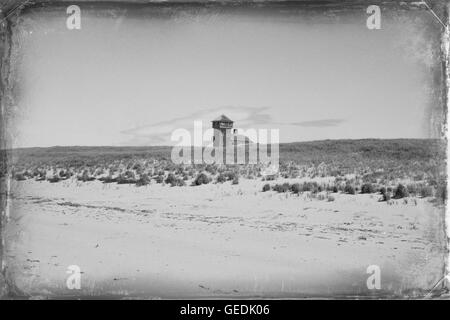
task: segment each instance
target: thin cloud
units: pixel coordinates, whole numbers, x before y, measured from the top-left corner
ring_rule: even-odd
[[[266,124],[273,123],[272,117],[267,113],[268,107],[225,106],[221,107],[212,108],[201,111],[191,113],[185,116],[143,126],[128,129],[120,132],[131,137],[129,140],[123,143],[127,145],[131,143],[140,145],[157,144],[171,144],[170,138],[173,131],[179,128],[184,128],[188,130],[192,130],[194,121],[202,121],[204,129],[210,128],[210,121],[221,114],[225,114],[238,124],[238,126],[242,128],[255,127]]]

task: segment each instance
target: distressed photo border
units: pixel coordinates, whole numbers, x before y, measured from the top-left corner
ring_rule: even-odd
[[[9,208],[8,197],[10,189],[10,184],[8,172],[10,168],[12,139],[13,133],[8,130],[8,124],[18,107],[14,101],[15,93],[11,72],[12,64],[11,49],[13,45],[13,27],[19,17],[29,9],[65,8],[72,4],[82,6],[88,6],[92,9],[109,9],[118,7],[137,6],[179,6],[188,8],[194,6],[202,7],[227,6],[245,6],[249,11],[254,7],[264,6],[287,9],[294,7],[298,9],[313,7],[317,10],[345,10],[349,8],[365,10],[369,5],[377,5],[384,9],[421,10],[428,11],[442,27],[440,36],[441,42],[440,54],[441,60],[440,79],[444,79],[435,90],[439,90],[441,104],[435,113],[429,112],[431,126],[437,131],[441,133],[441,138],[448,144],[448,132],[447,117],[450,89],[449,46],[450,42],[449,19],[450,4],[445,1],[428,1],[419,3],[418,1],[393,1],[389,2],[381,1],[359,0],[341,1],[337,0],[327,1],[308,0],[286,1],[236,1],[231,0],[217,1],[185,1],[119,0],[115,1],[85,0],[62,0],[58,1],[44,0],[5,0],[5,4],[0,4],[0,54],[1,58],[0,71],[0,103],[1,107],[0,118],[0,206],[1,213],[0,220],[0,232],[1,236],[0,249],[0,299],[29,298],[23,295],[15,286],[12,280],[7,277],[6,266],[4,255],[5,241],[4,232],[9,214]],[[450,290],[450,263],[449,259],[450,217],[446,199],[444,223],[447,244],[446,253],[447,257],[443,268],[445,277],[436,283],[432,290],[441,288],[441,292]],[[440,298],[450,298],[448,294],[439,295]],[[448,159],[449,151],[447,146],[446,154]],[[450,185],[447,178],[447,192]]]

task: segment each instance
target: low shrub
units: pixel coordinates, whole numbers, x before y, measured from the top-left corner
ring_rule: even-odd
[[[337,186],[333,184],[333,185],[328,184],[325,189],[327,190],[325,191],[336,193],[338,192],[338,188]]]
[[[413,195],[417,194],[418,190],[417,186],[414,184],[408,184],[407,186],[407,190],[408,194]]]
[[[22,173],[17,173],[15,174],[14,175],[14,179],[18,181],[22,181],[27,179],[26,178],[24,174]]]
[[[50,183],[54,183],[58,182],[62,180],[58,175],[54,175],[54,176],[48,179],[48,180]]]
[[[273,188],[273,190],[278,192],[281,193],[285,193],[289,191],[290,189],[290,187],[289,183],[284,183],[282,184],[276,184]]]
[[[322,194],[318,194],[317,199],[321,201],[325,200],[327,198],[326,195]]]
[[[390,193],[385,193],[383,194],[382,195],[382,199],[380,200],[384,201],[388,201],[392,198],[391,197]]]
[[[263,186],[262,191],[263,192],[270,191],[271,188],[269,184],[267,183]]]
[[[117,178],[113,178],[110,174],[109,176],[102,178],[98,179],[101,181],[103,181],[103,183],[113,183],[117,182]]]
[[[162,175],[157,175],[155,178],[155,182],[158,183],[162,183],[164,180],[164,176]]]
[[[128,177],[124,174],[120,174],[117,179],[117,183],[120,184],[136,184],[137,182],[137,180],[133,178],[129,177]]]
[[[227,179],[228,180],[233,181],[237,176],[238,178],[238,174],[232,171],[228,171],[224,173]]]
[[[211,164],[207,164],[209,165],[206,165],[205,171],[209,172],[210,174],[215,175],[217,171],[217,167]]]
[[[68,171],[63,170],[59,172],[58,175],[61,179],[66,179],[70,178],[72,174]]]
[[[182,178],[177,178],[176,180],[171,183],[171,185],[172,187],[177,186],[185,186],[186,184],[184,179]]]
[[[305,191],[311,191],[312,193],[316,193],[321,191],[321,189],[317,182],[313,181],[311,182],[304,182],[302,186],[302,190]]]
[[[427,197],[432,197],[433,195],[433,187],[429,186],[423,186],[419,188],[419,192],[420,196],[424,198]]]
[[[394,196],[392,197],[395,199],[400,199],[408,196],[408,192],[406,187],[404,185],[400,184],[395,188],[394,192]]]
[[[276,175],[268,175],[262,178],[264,179],[261,180],[266,181],[274,181],[276,177],[274,176]]]
[[[292,192],[296,194],[298,194],[302,192],[302,189],[299,183],[295,183],[290,186],[291,193]]]
[[[32,176],[38,179],[43,179],[45,180],[46,173],[45,171],[36,169],[36,170],[33,171]]]
[[[375,187],[370,183],[366,183],[361,186],[361,192],[362,194],[366,194],[375,193]]]
[[[222,183],[228,180],[227,179],[227,178],[225,174],[221,173],[217,176],[216,181],[218,183]]]
[[[177,181],[177,180],[176,176],[172,173],[169,173],[169,174],[165,180],[164,182],[167,184],[169,184],[173,186],[174,185],[176,185]]]
[[[137,186],[142,186],[150,184],[151,179],[150,178],[147,174],[142,174],[136,183]]]
[[[197,186],[204,184],[208,184],[211,180],[205,173],[201,173],[197,175],[192,184],[192,185]]]
[[[239,175],[235,172],[231,171],[225,171],[227,172],[222,172],[217,176],[216,181],[218,183],[222,183],[226,181],[234,181],[239,179]]]
[[[352,194],[352,195],[356,194],[356,190],[355,189],[352,185],[348,184],[346,184],[344,188],[344,192],[348,194]]]
[[[91,181],[95,180],[95,177],[90,176],[89,172],[86,170],[84,170],[81,176],[78,176],[77,179],[79,181],[85,182],[87,181]]]

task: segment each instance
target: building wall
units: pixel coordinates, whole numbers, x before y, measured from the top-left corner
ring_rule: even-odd
[[[220,147],[220,143],[224,148],[227,144],[227,139],[228,141],[231,137],[232,127],[233,124],[224,123],[218,122],[213,122],[214,135],[213,136],[213,146],[215,147]]]

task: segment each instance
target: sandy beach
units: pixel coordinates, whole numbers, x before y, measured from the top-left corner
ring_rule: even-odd
[[[17,291],[33,296],[59,295],[120,296],[158,298],[207,297],[281,297],[344,296],[423,295],[442,277],[445,251],[443,232],[443,207],[434,204],[427,198],[413,198],[394,200],[389,204],[380,201],[378,194],[334,194],[335,201],[318,200],[305,193],[300,195],[261,191],[264,181],[242,179],[238,186],[230,183],[183,187],[156,184],[140,187],[128,185],[106,184],[96,181],[82,183],[70,180],[59,183],[44,181],[12,181],[9,219],[6,229],[6,254],[7,274]],[[67,269],[71,265],[78,265],[82,272],[80,291],[66,288]],[[381,269],[381,290],[368,290],[366,283],[368,276],[367,267],[375,264]]]

